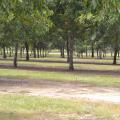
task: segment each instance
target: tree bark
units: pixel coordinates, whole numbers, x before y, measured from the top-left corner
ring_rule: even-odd
[[[111,57],[113,57],[113,51],[111,49]]]
[[[88,49],[86,44],[86,52],[85,50],[86,54],[86,59],[88,56]]]
[[[94,44],[93,41],[91,46],[92,52],[92,56],[90,57],[94,58]]]
[[[3,58],[6,59],[7,58],[6,54],[6,50],[4,45],[3,48]]]
[[[114,51],[114,55],[113,64],[116,65],[117,63],[117,55],[118,51],[116,47]]]
[[[17,63],[18,51],[18,43],[16,43],[15,48],[14,61],[13,63],[14,67],[17,67]]]
[[[40,47],[40,57],[42,57],[42,49]]]
[[[69,40],[67,38],[67,63],[69,63],[69,59],[70,55],[69,52],[70,54],[69,49]]]
[[[64,58],[65,57],[64,50],[64,45],[63,45],[60,50],[61,52],[61,58]]]
[[[73,48],[74,44],[73,46],[74,41],[74,37],[72,33],[70,32],[68,32],[68,36],[69,46],[69,70],[72,71],[74,70],[73,59]]]
[[[119,40],[118,35],[116,31],[116,37],[114,42],[115,42],[114,46],[115,44],[114,49],[114,55],[113,64],[116,65],[117,63],[117,54],[119,51],[119,47],[118,38]]]
[[[37,57],[40,58],[39,46],[37,46]]]
[[[36,45],[34,41],[33,48],[33,55],[35,59],[36,57]]]
[[[12,52],[10,47],[9,50],[9,57],[12,57]]]
[[[20,56],[22,59],[22,56],[23,50],[21,46],[20,51]]]
[[[99,50],[97,48],[97,59],[99,56]]]
[[[99,50],[99,59],[102,59],[102,52],[103,51]]]
[[[25,42],[26,54],[26,61],[29,61],[29,46],[27,42]]]

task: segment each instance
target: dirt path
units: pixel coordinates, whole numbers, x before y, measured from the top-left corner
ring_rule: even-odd
[[[107,102],[118,103],[120,104],[120,88],[115,88],[99,87],[95,87],[87,85],[74,83],[70,83],[56,82],[49,81],[27,80],[22,80],[10,79],[0,78],[0,92],[1,94],[16,93],[29,95],[34,96],[44,96],[56,98],[76,99],[85,99],[93,101],[103,101]]]

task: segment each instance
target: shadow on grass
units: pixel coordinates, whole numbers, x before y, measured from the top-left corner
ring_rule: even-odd
[[[24,113],[10,112],[0,112],[0,120],[68,120],[66,119],[59,118],[59,116],[48,113]]]
[[[80,117],[76,116],[76,117],[73,115],[74,116],[70,115],[56,115],[48,113],[24,113],[10,112],[6,113],[8,112],[0,112],[0,120],[113,120],[109,118],[109,119],[104,118],[100,118],[89,115],[86,115],[82,117],[78,116]]]
[[[1,65],[0,63],[0,69],[11,69],[24,70],[33,71],[37,71],[52,72],[65,72],[77,74],[88,74],[92,75],[90,74],[97,75],[118,75],[119,77],[120,73],[120,70],[95,70],[81,69],[75,69],[74,71],[70,71],[66,68],[62,68],[48,67],[37,67],[29,66],[23,65],[25,66],[19,66],[16,68],[11,65],[6,64],[8,65]]]

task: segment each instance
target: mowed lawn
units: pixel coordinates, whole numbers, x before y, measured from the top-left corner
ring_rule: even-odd
[[[39,97],[15,94],[14,95],[10,94],[2,95],[1,93],[0,98],[0,120],[120,120],[120,104],[116,104],[100,102],[96,102],[84,100],[79,100],[59,99],[43,97]],[[116,71],[120,72],[120,66],[109,65],[87,64],[75,64],[75,68],[77,69],[87,71],[85,72],[80,72],[51,71],[37,70],[35,71],[31,69],[30,70],[16,69],[11,69],[13,68],[6,69],[0,68],[0,78],[7,78],[20,79],[24,81],[25,79],[32,80],[41,80],[54,81],[69,82],[87,84],[95,86],[119,87],[120,87],[120,76],[118,73],[117,75],[113,74],[104,74],[104,72],[109,71],[116,72]],[[46,62],[33,62],[19,61],[19,66],[27,66],[39,68],[60,68],[67,69],[69,64],[65,63],[59,63],[59,61],[65,61],[65,59],[57,58],[55,64],[54,62],[47,62],[49,59],[49,61],[53,61],[53,58],[50,59],[46,58]],[[111,60],[105,61],[107,60],[101,60],[99,61],[91,59],[84,59],[86,60],[81,59],[82,62],[86,62],[111,63]],[[12,65],[12,61],[10,60],[0,60],[0,64],[3,65]],[[99,74],[99,72],[97,73],[90,73],[88,72],[93,70],[94,71],[102,71],[103,73]],[[42,60],[44,59],[39,59]]]
[[[30,71],[26,70],[12,69],[0,69],[0,77],[9,78],[23,79],[24,81],[24,79],[41,80],[48,80],[55,81],[70,82],[83,83],[92,85],[101,86],[119,87],[120,87],[120,76],[116,75],[104,75],[88,74],[81,74],[77,73],[77,74],[73,72],[74,73],[70,72],[54,72],[38,71]]]
[[[0,120],[120,120],[120,105],[117,104],[105,103],[91,102],[79,100],[73,100],[55,99],[43,97],[38,97],[19,95],[0,95]]]
[[[105,60],[89,59],[76,59],[73,61],[78,62],[80,63],[74,63],[74,66],[76,70],[91,70],[106,71],[120,71],[120,65],[114,65],[112,65],[112,60]],[[52,59],[50,58],[44,58],[46,59],[41,58],[39,59],[32,59],[29,61],[18,61],[18,65],[21,66],[26,66],[35,67],[40,68],[38,67],[47,68],[56,68],[60,69],[58,68],[68,69],[69,66],[67,62],[66,64],[66,60],[61,58],[56,58],[56,60],[53,60],[53,57]],[[0,60],[0,64],[5,65],[13,65],[13,61],[11,60]],[[118,59],[118,64],[120,63],[120,62]],[[107,65],[104,64],[109,64]],[[43,61],[44,59],[44,63]],[[51,62],[48,62],[49,61]]]
[[[19,66],[25,66],[37,68],[46,68],[46,71],[41,71],[37,70],[35,71],[29,70],[11,69],[0,69],[0,77],[11,78],[26,79],[30,79],[35,80],[33,79],[42,80],[49,80],[56,81],[69,82],[73,82],[84,83],[92,85],[101,86],[120,87],[120,75],[118,74],[116,75],[111,73],[107,74],[104,74],[106,70],[108,72],[110,71],[115,72],[119,72],[120,70],[120,66],[118,65],[98,65],[101,63],[105,63],[106,64],[112,62],[111,60],[105,60],[87,59],[74,59],[78,62],[84,62],[89,63],[87,64],[75,64],[75,69],[79,70],[84,70],[84,72],[80,72],[80,71],[78,73],[74,72],[67,72],[53,71],[55,70],[51,71],[53,72],[47,71],[47,68],[55,68],[59,69],[63,68],[64,69],[68,69],[68,64],[66,63],[59,63],[60,61],[62,62],[66,60],[61,58],[56,58],[55,62],[54,63],[53,58],[44,58],[46,59],[41,58],[39,59],[31,59],[35,61],[34,62],[32,61],[27,62],[25,61],[20,61],[18,62]],[[0,60],[0,64],[3,65],[8,65],[8,64],[12,65],[12,60]],[[42,60],[47,61],[45,62],[39,62],[36,60]],[[89,64],[90,63],[88,62],[95,63],[100,63],[98,64]],[[89,73],[92,71],[94,71],[93,73]],[[100,74],[98,73],[102,71],[102,73]],[[51,62],[47,62],[48,61],[53,61]],[[99,72],[96,72],[97,71]]]

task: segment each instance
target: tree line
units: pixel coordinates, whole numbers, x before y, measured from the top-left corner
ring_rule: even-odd
[[[106,56],[107,51],[111,51],[113,58],[113,64],[116,64],[117,54],[119,57],[119,53],[120,47],[119,48],[120,40],[120,1],[118,0],[59,0],[0,0],[0,47],[2,50],[1,54],[3,55],[3,58],[6,58],[8,52],[11,57],[14,53],[14,58],[13,63],[14,67],[17,67],[17,63],[18,55],[22,56],[25,55],[27,62],[31,56],[35,57],[46,57],[50,50],[51,49],[55,48],[59,49],[61,53],[61,57],[65,57],[64,49],[67,53],[67,61],[69,64],[69,70],[74,70],[74,66],[73,62],[74,52],[76,52],[78,57],[83,57],[84,52],[87,58],[90,51],[91,53],[91,57],[95,58],[95,52],[97,53],[97,57],[101,59],[101,58]]]

